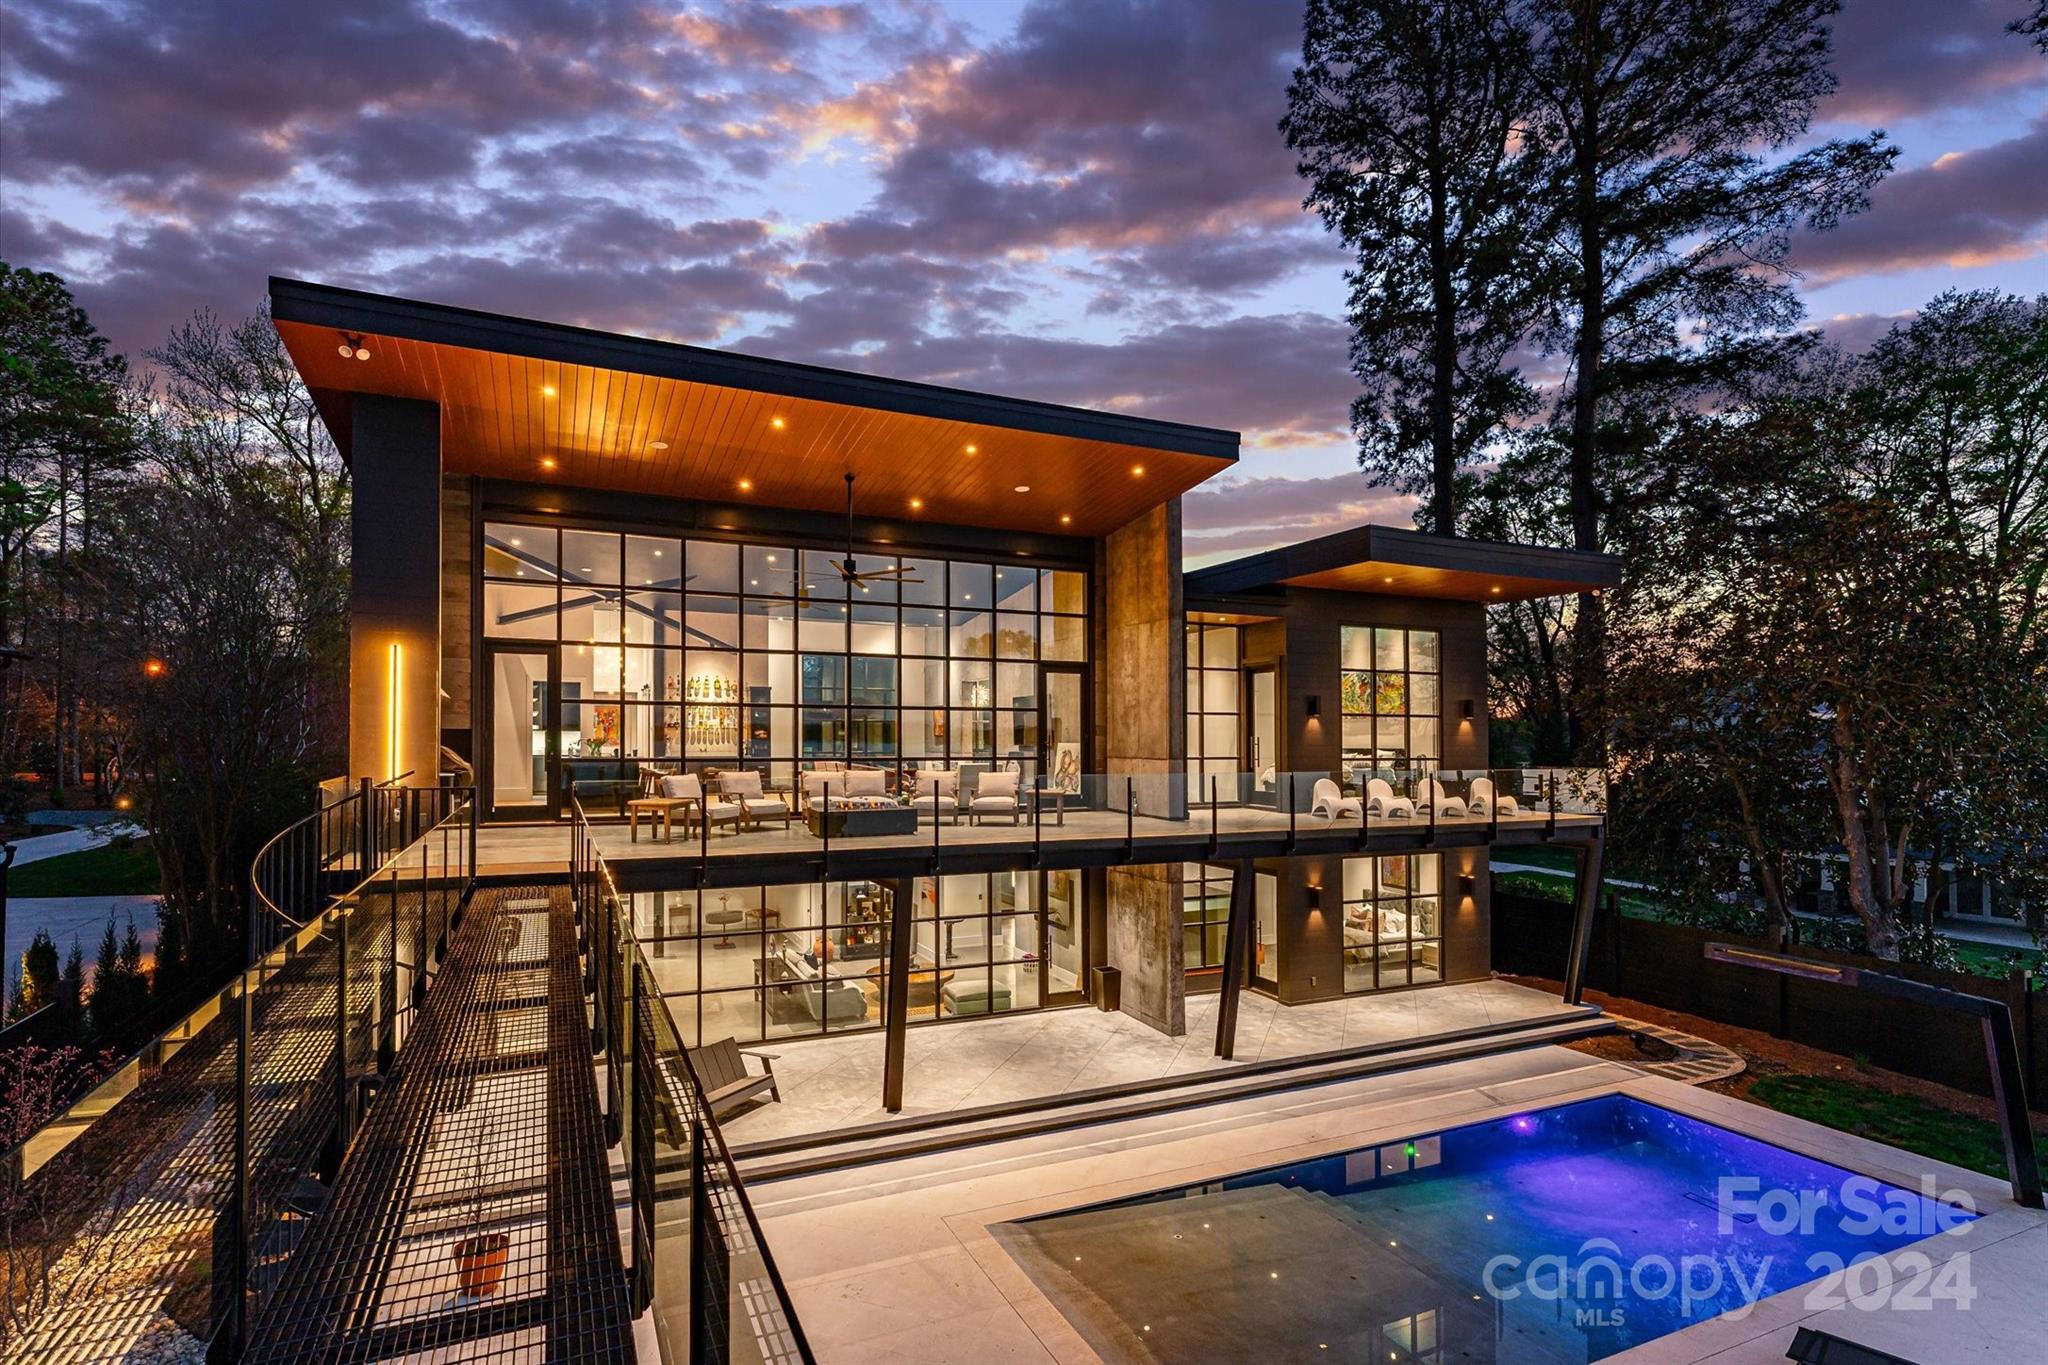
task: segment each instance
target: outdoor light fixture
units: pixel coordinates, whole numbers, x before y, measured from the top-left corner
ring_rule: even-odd
[[[655,451],[663,451],[669,448],[669,442],[658,440],[648,442],[648,449]]]
[[[785,419],[779,416],[771,417],[770,424],[772,428],[779,431],[785,429],[786,425]]]
[[[1013,487],[1013,492],[1019,494],[1028,494],[1031,490],[1031,486],[1027,484],[1020,484]]]
[[[1469,722],[1475,717],[1475,702],[1471,699],[1465,699],[1460,701],[1460,716],[1462,720]]]
[[[1308,694],[1305,698],[1305,714],[1307,718],[1313,720],[1319,718],[1320,708],[1320,698],[1318,694]]]
[[[1317,885],[1311,885],[1307,888],[1308,908],[1313,912],[1319,912],[1321,908],[1321,887]]]
[[[360,335],[341,332],[342,341],[338,347],[338,354],[344,358],[353,358],[359,361],[367,361],[371,354],[365,343],[365,338]]]
[[[144,661],[143,668],[144,676],[155,678],[162,676],[166,667],[161,659],[152,657]]]
[[[1470,873],[1461,873],[1458,878],[1458,890],[1462,898],[1470,899],[1475,893],[1475,876]]]
[[[399,759],[400,743],[402,658],[400,642],[393,640],[388,647],[387,676],[388,695],[387,720],[387,778],[394,781],[400,776]]]

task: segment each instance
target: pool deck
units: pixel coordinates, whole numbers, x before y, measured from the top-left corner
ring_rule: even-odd
[[[1628,1362],[1783,1362],[1796,1327],[1804,1325],[1926,1364],[2031,1359],[2048,1327],[2042,1267],[2048,1264],[2048,1213],[2016,1207],[2002,1182],[1566,1049],[1537,1048],[1203,1106],[863,1167],[753,1184],[752,1197],[813,1349],[821,1361],[1095,1361],[1102,1358],[991,1234],[991,1225],[1603,1094],[1624,1093],[1912,1189],[1931,1175],[1938,1190],[1965,1192],[1984,1216],[1947,1236],[1894,1253],[1890,1263],[1916,1252],[1941,1264],[1966,1253],[1975,1300],[1966,1310],[1938,1300],[1923,1311],[1814,1305],[1810,1284],[1766,1299],[1742,1317],[1715,1318],[1609,1359]],[[1220,1348],[1213,1359],[1260,1359],[1258,1342],[1246,1342],[1238,1355]],[[1315,1280],[1303,1292],[1326,1297],[1332,1285]],[[1895,1281],[1913,1279],[1909,1261]]]

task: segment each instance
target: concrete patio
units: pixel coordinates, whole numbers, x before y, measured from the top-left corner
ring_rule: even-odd
[[[905,1109],[893,1116],[881,1107],[884,1038],[877,1032],[749,1045],[749,1049],[773,1053],[782,1098],[728,1118],[723,1129],[735,1145],[1180,1074],[1217,1071],[1254,1062],[1374,1044],[1427,1039],[1447,1032],[1554,1015],[1566,1009],[1556,997],[1504,982],[1484,981],[1291,1006],[1248,992],[1242,997],[1234,1060],[1226,1063],[1213,1056],[1217,996],[1190,997],[1185,1035],[1170,1038],[1128,1016],[1081,1007],[913,1028],[906,1037]]]

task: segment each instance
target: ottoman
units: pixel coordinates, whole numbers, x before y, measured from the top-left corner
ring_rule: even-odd
[[[1007,1011],[1011,1005],[1011,993],[1008,987],[998,985],[992,987],[984,983],[965,983],[955,980],[941,987],[940,998],[945,1012],[954,1015],[966,1015]]]

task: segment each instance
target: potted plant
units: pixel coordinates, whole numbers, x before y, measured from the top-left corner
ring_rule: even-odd
[[[473,1226],[477,1229],[454,1243],[454,1256],[457,1264],[460,1297],[471,1300],[484,1299],[495,1293],[502,1281],[509,1258],[509,1235],[503,1231],[481,1231],[483,1208],[484,1172],[484,1120],[480,1114],[472,1131],[472,1168],[471,1187],[475,1194]]]

